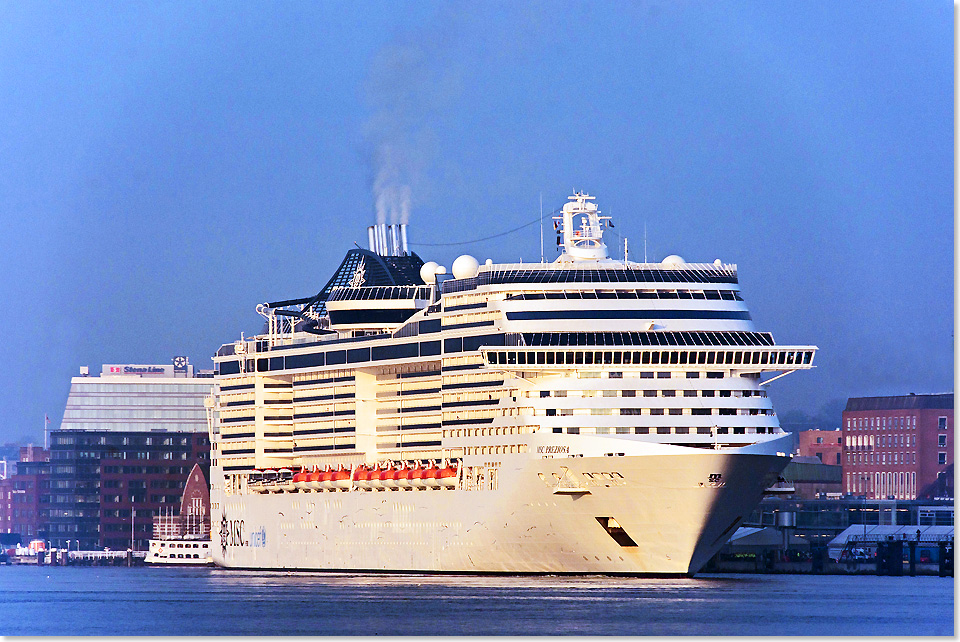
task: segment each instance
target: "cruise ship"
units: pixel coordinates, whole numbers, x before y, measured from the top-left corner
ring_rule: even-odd
[[[377,225],[368,228],[369,249],[350,249],[335,274],[315,296],[262,304],[263,332],[221,346],[215,357],[215,386],[207,407],[211,418],[211,505],[214,563],[226,568],[438,573],[694,575],[722,545],[777,480],[788,459],[792,438],[781,429],[766,390],[770,381],[813,366],[815,345],[776,345],[770,333],[756,330],[740,292],[735,264],[689,263],[673,254],[657,264],[611,259],[603,236],[612,223],[589,194],[575,193],[553,218],[559,255],[553,262],[504,264],[462,255],[447,269],[408,250],[406,225]]]

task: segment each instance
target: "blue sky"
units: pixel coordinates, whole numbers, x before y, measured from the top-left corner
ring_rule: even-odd
[[[444,243],[485,237],[536,218],[541,193],[546,211],[560,206],[573,188],[593,192],[639,259],[645,231],[651,261],[676,252],[688,260],[738,263],[742,290],[759,329],[771,331],[779,344],[818,344],[817,370],[792,375],[771,385],[777,411],[816,413],[825,403],[850,396],[948,391],[953,389],[953,116],[953,4],[948,2],[414,2],[3,3],[0,9],[0,294],[8,307],[0,322],[0,442],[41,438],[44,413],[58,426],[72,377],[83,364],[98,372],[101,363],[167,363],[177,353],[206,368],[217,346],[260,329],[255,304],[317,292],[354,241],[366,246],[365,227],[375,221],[373,188],[385,146],[411,189],[410,241]],[[448,265],[463,251],[501,261],[540,259],[536,225],[500,239],[457,247],[413,246],[422,257]]]

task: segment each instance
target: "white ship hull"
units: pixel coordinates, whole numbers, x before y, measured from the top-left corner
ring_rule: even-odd
[[[660,447],[683,452],[678,454],[652,453],[646,456],[533,459],[517,455],[513,467],[505,460],[499,469],[498,490],[473,491],[455,490],[366,491],[262,494],[223,498],[218,539],[214,537],[213,562],[227,568],[350,571],[479,573],[574,573],[692,575],[708,561],[760,499],[764,489],[789,460],[783,456]],[[601,521],[612,517],[634,545],[615,539]],[[564,476],[559,486],[553,473]]]

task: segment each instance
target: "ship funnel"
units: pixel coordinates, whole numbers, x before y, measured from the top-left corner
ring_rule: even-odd
[[[409,252],[407,238],[407,224],[376,224],[368,227],[368,235],[369,249],[376,254],[383,256],[407,256]]]

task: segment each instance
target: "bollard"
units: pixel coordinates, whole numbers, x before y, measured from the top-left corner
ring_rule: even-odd
[[[909,551],[909,575],[912,577],[916,575],[916,557],[917,541],[911,541],[908,543]]]

